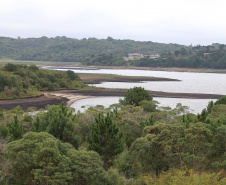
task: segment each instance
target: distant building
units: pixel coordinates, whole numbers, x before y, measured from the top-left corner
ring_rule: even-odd
[[[127,57],[123,57],[124,62],[125,61],[129,61],[129,58]]]
[[[136,59],[140,59],[144,57],[144,55],[139,53],[131,53],[133,54],[128,54],[128,59],[131,60]]]
[[[207,55],[211,55],[211,53],[204,53],[204,57],[209,56]]]
[[[124,60],[127,61],[131,60],[140,59],[145,57],[150,58],[154,58],[155,59],[160,57],[160,55],[159,54],[145,55],[138,53],[131,53],[127,55],[129,56],[127,57],[123,57]]]
[[[151,58],[155,59],[160,57],[161,56],[157,53],[158,54],[153,54],[148,57]]]

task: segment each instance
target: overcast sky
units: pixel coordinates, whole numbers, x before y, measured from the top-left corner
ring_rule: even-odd
[[[116,39],[130,39],[140,41],[149,41],[165,43],[175,43],[187,45],[198,45],[196,44],[206,45],[214,43],[219,43],[226,44],[226,0],[1,0],[0,5],[0,36],[4,36],[17,38],[19,36],[22,38],[47,36],[48,37],[63,36],[80,39],[84,38],[95,37],[99,39],[110,36]]]

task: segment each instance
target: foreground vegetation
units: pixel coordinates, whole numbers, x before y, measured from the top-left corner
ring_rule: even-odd
[[[33,64],[29,66],[25,65],[16,65],[12,63],[9,63],[3,66],[0,66],[0,98],[3,99],[17,98],[26,97],[31,97],[36,96],[41,94],[39,90],[48,90],[50,91],[60,89],[69,89],[82,88],[87,86],[83,84],[78,75],[71,71],[64,72],[60,72],[55,70],[40,69],[35,65]]]
[[[187,112],[187,108],[179,104],[173,110],[169,107],[160,107],[144,89],[139,86],[129,90],[121,103],[112,105],[108,109],[101,106],[91,107],[84,113],[73,114],[73,109],[63,105],[57,106],[48,106],[48,112],[41,111],[33,116],[25,112],[19,107],[9,111],[1,110],[0,115],[0,184],[6,184],[85,184],[185,184],[226,184],[226,154],[226,95],[215,102],[210,102],[204,110],[198,115]]]

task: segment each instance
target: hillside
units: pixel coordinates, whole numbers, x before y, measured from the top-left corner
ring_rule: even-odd
[[[135,53],[139,52],[146,55],[151,54],[157,53],[161,54],[169,51],[173,51],[178,50],[184,46],[176,44],[167,44],[157,43],[149,41],[145,42],[130,40],[118,40],[108,37],[107,39],[85,38],[81,40],[64,37],[46,38],[48,37],[34,38],[29,38],[23,39],[18,37],[17,39],[6,37],[0,37],[0,58],[3,58],[19,60],[25,60],[48,61],[75,62],[79,62],[86,57],[93,57],[97,54],[104,54],[117,56],[121,57],[125,56],[129,53]]]
[[[47,61],[70,62],[80,62],[84,65],[109,66],[128,66],[151,67],[157,67],[202,68],[222,69],[226,69],[226,52],[225,45],[216,43],[206,46],[185,46],[177,44],[169,44],[157,43],[149,41],[119,40],[108,37],[107,39],[85,38],[80,40],[64,37],[46,38],[48,37],[34,38],[29,38],[23,39],[18,37],[17,39],[6,37],[0,37],[0,60],[8,59],[28,61]],[[130,58],[128,54],[140,55],[140,57],[133,59]]]

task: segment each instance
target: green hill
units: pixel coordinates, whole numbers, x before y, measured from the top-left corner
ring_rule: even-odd
[[[78,62],[82,61],[86,57],[93,57],[97,54],[103,54],[112,55],[120,57],[126,56],[129,53],[140,53],[148,55],[155,53],[161,54],[170,51],[175,51],[180,49],[183,45],[173,44],[167,44],[157,43],[149,41],[145,42],[130,40],[117,40],[110,37],[106,39],[95,39],[97,38],[81,39],[81,40],[64,37],[46,38],[48,37],[35,38],[17,39],[6,37],[0,37],[0,58],[5,59],[3,58],[18,60],[50,61],[73,62]]]

